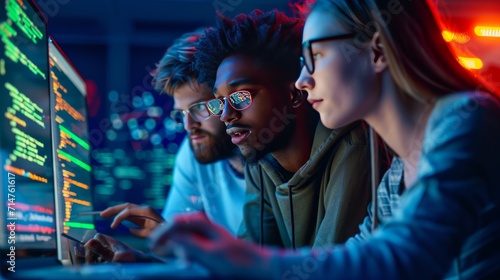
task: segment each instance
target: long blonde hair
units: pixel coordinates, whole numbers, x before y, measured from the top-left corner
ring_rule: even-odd
[[[451,48],[443,39],[441,33],[441,24],[433,4],[426,1],[394,0],[361,0],[357,1],[339,0],[318,0],[311,10],[332,11],[350,29],[367,42],[376,31],[379,32],[392,77],[401,92],[411,98],[421,102],[429,102],[437,97],[455,92],[481,90],[492,92],[488,85],[460,65]],[[367,45],[355,39],[355,47],[366,49]]]

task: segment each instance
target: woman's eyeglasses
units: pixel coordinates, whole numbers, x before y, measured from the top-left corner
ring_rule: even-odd
[[[311,47],[313,43],[322,41],[335,40],[345,39],[354,37],[357,33],[348,33],[350,34],[345,34],[325,37],[306,41],[302,43],[302,56],[300,57],[301,67],[301,68],[305,66],[309,74],[313,74],[315,69],[313,53],[312,52],[312,47]]]
[[[172,110],[170,115],[173,120],[178,124],[183,124],[185,116],[189,113],[190,116],[197,122],[201,122],[206,120],[210,118],[210,113],[207,108],[205,100],[204,102],[195,103],[190,106],[187,110],[176,109]]]
[[[246,109],[250,107],[252,103],[252,96],[250,92],[242,90],[243,91],[237,91],[230,94],[229,96],[210,100],[206,102],[206,106],[211,114],[216,115],[221,115],[223,111],[226,100],[230,100],[229,101],[230,106],[236,110],[241,111]]]

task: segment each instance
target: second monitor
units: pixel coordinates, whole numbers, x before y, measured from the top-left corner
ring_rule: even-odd
[[[61,237],[60,233],[65,233],[78,239],[82,239],[87,232],[94,229],[94,222],[92,216],[79,216],[78,212],[93,211],[91,183],[91,171],[90,156],[91,148],[89,140],[88,121],[86,98],[87,91],[84,80],[76,69],[70,62],[51,37],[49,43],[49,56],[51,93],[53,136],[53,153],[55,165],[54,167],[56,195],[56,209],[58,252],[58,258],[64,265],[70,262],[69,250],[67,240]]]

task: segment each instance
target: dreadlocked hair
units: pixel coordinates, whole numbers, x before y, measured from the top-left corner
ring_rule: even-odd
[[[229,56],[242,54],[249,55],[270,67],[279,71],[283,74],[283,79],[294,80],[300,75],[300,63],[302,32],[304,23],[303,19],[289,17],[283,13],[276,10],[265,13],[259,10],[254,10],[249,15],[241,14],[232,19],[226,17],[217,12],[216,27],[212,30],[207,30],[200,39],[198,50],[195,54],[195,60],[194,67],[199,73],[198,81],[207,84],[209,88],[213,88],[218,67],[223,60]]]

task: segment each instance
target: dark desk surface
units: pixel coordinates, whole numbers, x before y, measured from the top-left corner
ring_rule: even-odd
[[[41,268],[28,268],[23,265],[23,267],[16,267],[16,272],[13,273],[9,272],[1,274],[6,279],[104,279],[109,280],[113,279],[120,280],[160,279],[209,279],[210,276],[207,270],[196,264],[183,264],[177,261],[173,260],[165,264],[151,263],[132,263],[128,264],[110,263],[92,265],[72,266],[49,266]]]

